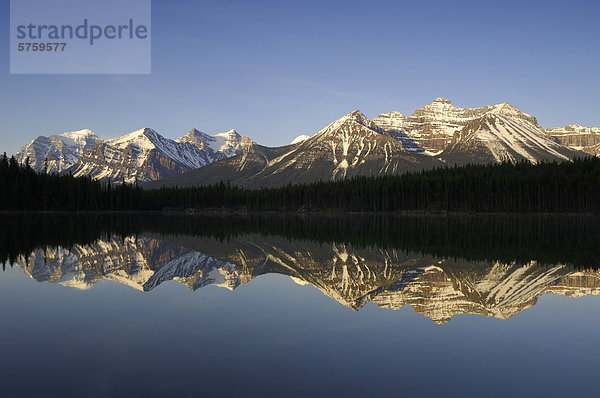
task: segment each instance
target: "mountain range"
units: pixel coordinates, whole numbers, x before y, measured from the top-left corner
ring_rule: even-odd
[[[261,275],[278,274],[288,276],[297,284],[311,286],[346,307],[357,311],[371,301],[381,308],[396,310],[408,305],[437,324],[448,323],[456,314],[475,314],[506,319],[535,304],[542,294],[549,293],[574,297],[600,294],[600,273],[596,270],[578,270],[562,264],[541,264],[533,260],[525,263],[489,261],[470,261],[407,253],[401,250],[370,247],[360,247],[339,243],[332,244],[256,234],[249,234],[223,241],[216,239],[165,235],[158,238],[152,235],[106,238],[89,245],[74,245],[69,248],[54,247],[40,248],[18,258],[15,265],[32,278],[40,282],[49,282],[80,289],[89,289],[101,280],[111,280],[142,291],[150,291],[166,281],[178,281],[193,291],[211,285],[233,290]]]
[[[23,164],[29,158],[30,166],[39,171],[84,175],[113,183],[144,183],[146,187],[206,185],[226,181],[245,187],[279,186],[287,184],[339,179],[357,176],[371,176],[402,173],[444,166],[526,160],[535,163],[542,161],[562,161],[584,156],[600,154],[600,129],[574,125],[544,130],[534,117],[506,103],[475,108],[457,108],[446,98],[436,98],[433,102],[418,109],[408,118],[399,112],[384,113],[371,120],[358,110],[341,117],[311,136],[301,135],[288,145],[277,147],[264,146],[232,130],[212,136],[195,129],[176,140],[167,139],[148,127],[111,140],[103,140],[88,130],[38,137],[20,149],[14,157]]]
[[[25,163],[28,158],[30,164],[35,170],[91,177],[98,180],[114,183],[137,183],[157,180],[166,177],[180,174],[235,155],[240,151],[245,143],[251,141],[246,137],[240,136],[235,130],[209,135],[194,129],[177,140],[168,139],[149,128],[144,128],[115,139],[103,140],[89,130],[84,130],[45,137],[38,137],[20,149],[15,156],[20,163]]]

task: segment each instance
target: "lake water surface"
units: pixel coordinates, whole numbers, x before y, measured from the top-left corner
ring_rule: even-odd
[[[600,354],[600,247],[600,220],[592,216],[534,217],[484,216],[454,217],[330,216],[222,216],[92,215],[58,215],[0,216],[0,258],[5,270],[0,275],[0,397],[79,396],[488,396],[596,396]]]

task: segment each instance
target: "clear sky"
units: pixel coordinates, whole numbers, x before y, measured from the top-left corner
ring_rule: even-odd
[[[572,123],[600,126],[600,1],[352,1],[300,1],[152,0],[152,75],[9,75],[8,27],[0,38],[0,151],[12,153],[36,136],[88,128],[104,138],[112,138],[147,126],[170,138],[178,138],[193,127],[212,134],[233,128],[265,145],[284,145],[300,134],[313,134],[338,117],[358,108],[371,118],[382,112],[398,111],[408,114],[437,97],[449,97],[456,106],[473,107],[506,101],[537,117],[543,127],[554,127]],[[0,0],[2,26],[9,27],[9,0]]]

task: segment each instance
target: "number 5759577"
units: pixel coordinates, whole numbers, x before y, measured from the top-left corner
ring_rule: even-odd
[[[50,42],[46,43],[18,43],[18,51],[50,52],[55,51],[53,52],[60,51],[64,51],[67,43],[53,43]]]

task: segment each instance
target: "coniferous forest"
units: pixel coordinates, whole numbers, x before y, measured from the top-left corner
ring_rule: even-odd
[[[166,209],[189,209],[211,210],[312,212],[318,211],[357,212],[409,212],[414,211],[435,212],[513,213],[600,213],[600,159],[594,157],[578,159],[571,162],[531,164],[527,162],[441,168],[396,176],[362,177],[344,180],[285,186],[279,188],[243,189],[224,182],[211,186],[187,188],[168,188],[145,190],[139,186],[124,184],[115,186],[83,177],[38,173],[26,164],[22,165],[5,155],[0,158],[0,211],[158,211]]]
[[[145,235],[173,237],[178,236],[208,238],[224,242],[251,234],[327,244],[341,244],[361,248],[372,247],[401,250],[407,253],[473,261],[499,261],[503,263],[516,262],[523,265],[535,260],[542,264],[564,264],[585,268],[600,268],[600,246],[596,243],[600,232],[599,216],[579,215],[511,215],[410,216],[382,214],[341,215],[335,214],[296,214],[270,213],[198,215],[194,216],[153,214],[150,218],[147,213],[82,212],[67,214],[37,213],[33,214],[11,213],[0,214],[0,242],[0,264],[12,264],[22,255],[27,256],[37,248],[55,248],[91,244],[100,239],[122,238]]]

